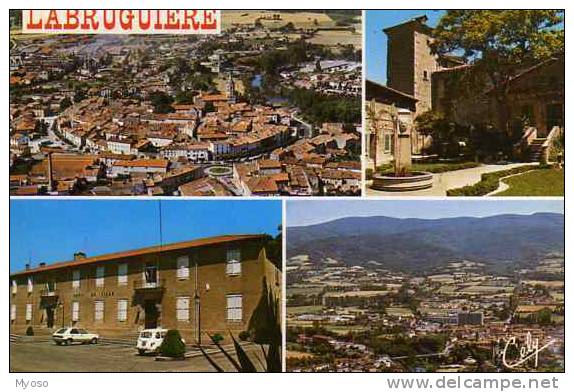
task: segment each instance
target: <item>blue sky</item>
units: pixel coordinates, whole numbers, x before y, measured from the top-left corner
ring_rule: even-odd
[[[35,266],[41,261],[48,262],[71,260],[74,252],[82,250],[90,256],[160,244],[159,221],[159,200],[10,200],[10,272],[21,271],[30,259]],[[282,209],[280,200],[162,200],[161,205],[163,228],[163,242],[168,243],[225,234],[253,234],[264,233],[275,235],[282,219]]]
[[[386,85],[386,69],[387,41],[385,33],[381,30],[405,22],[417,16],[426,15],[429,19],[427,23],[430,27],[435,27],[442,16],[445,12],[444,10],[372,10],[366,12],[365,32],[366,34],[366,67],[367,79]]]
[[[480,217],[504,214],[530,214],[538,212],[545,212],[564,213],[562,200],[461,200],[457,199],[447,200],[359,200],[323,200],[287,201],[287,227],[294,226],[301,226],[330,221],[344,217],[357,216],[384,216],[402,218],[415,218],[430,219],[469,216]]]
[[[371,10],[366,12],[365,28],[366,40],[366,69],[367,79],[377,82],[381,84],[386,84],[387,40],[386,34],[382,30],[389,27],[400,24],[418,16],[425,15],[428,17],[427,25],[431,27],[436,27],[440,19],[447,12],[444,10]],[[561,23],[554,28],[559,29],[564,29],[564,23]]]

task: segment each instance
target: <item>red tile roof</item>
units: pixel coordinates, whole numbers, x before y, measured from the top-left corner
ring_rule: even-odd
[[[114,261],[119,259],[136,256],[161,252],[165,252],[183,249],[209,246],[244,240],[257,239],[262,239],[266,236],[262,234],[244,234],[242,235],[224,235],[220,236],[203,238],[187,241],[169,244],[161,246],[159,245],[132,250],[117,252],[70,261],[58,262],[45,266],[17,272],[10,275],[12,277],[23,276],[34,273],[55,270],[63,268],[73,267],[90,264],[98,262]]]

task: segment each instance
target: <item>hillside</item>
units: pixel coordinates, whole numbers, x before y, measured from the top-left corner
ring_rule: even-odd
[[[483,218],[464,217],[428,220],[418,219],[402,219],[379,216],[375,217],[356,217],[339,219],[334,221],[311,226],[289,227],[287,231],[288,257],[303,254],[309,255],[312,261],[319,261],[328,257],[338,260],[350,265],[362,265],[370,261],[377,261],[385,267],[405,270],[428,269],[455,260],[464,259],[483,262],[488,264],[513,263],[529,264],[550,253],[564,254],[564,216],[560,214],[540,213],[531,215],[501,215]]]

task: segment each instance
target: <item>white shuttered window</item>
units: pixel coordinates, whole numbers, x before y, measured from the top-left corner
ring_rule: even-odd
[[[239,275],[241,272],[241,254],[240,250],[228,250],[227,253],[227,274],[230,275]]]
[[[120,264],[118,267],[118,284],[119,286],[123,285],[127,285],[128,279],[128,275],[127,277],[128,271],[128,265],[126,264]]]
[[[120,299],[119,301],[118,299],[118,312],[117,317],[118,321],[126,321],[127,319],[128,300],[124,299]]]
[[[105,267],[101,266],[96,268],[96,287],[103,287],[104,285]]]
[[[176,301],[176,306],[177,320],[180,321],[189,321],[189,312],[190,298],[188,297],[178,297]]]
[[[27,304],[26,307],[26,321],[31,321],[32,317],[32,304]]]
[[[79,321],[79,305],[80,305],[78,301],[74,301],[73,303],[72,301],[72,321],[77,322],[75,321]]]
[[[227,295],[227,321],[242,321],[242,295],[238,294],[234,294],[232,295]]]
[[[80,274],[80,270],[74,270],[72,273],[72,287],[76,289],[79,288],[80,288],[80,279],[81,275]]]
[[[177,259],[177,278],[182,280],[190,278],[189,277],[189,257],[187,256],[182,256]]]
[[[94,312],[95,310],[94,317],[95,321],[102,321],[104,318],[104,302],[99,300],[94,302]]]

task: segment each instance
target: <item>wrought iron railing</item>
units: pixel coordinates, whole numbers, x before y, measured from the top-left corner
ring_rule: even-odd
[[[142,279],[140,280],[135,280],[133,284],[134,288],[134,289],[138,290],[145,289],[150,289],[163,288],[166,286],[165,283],[165,279],[158,279],[154,282],[150,282]]]

